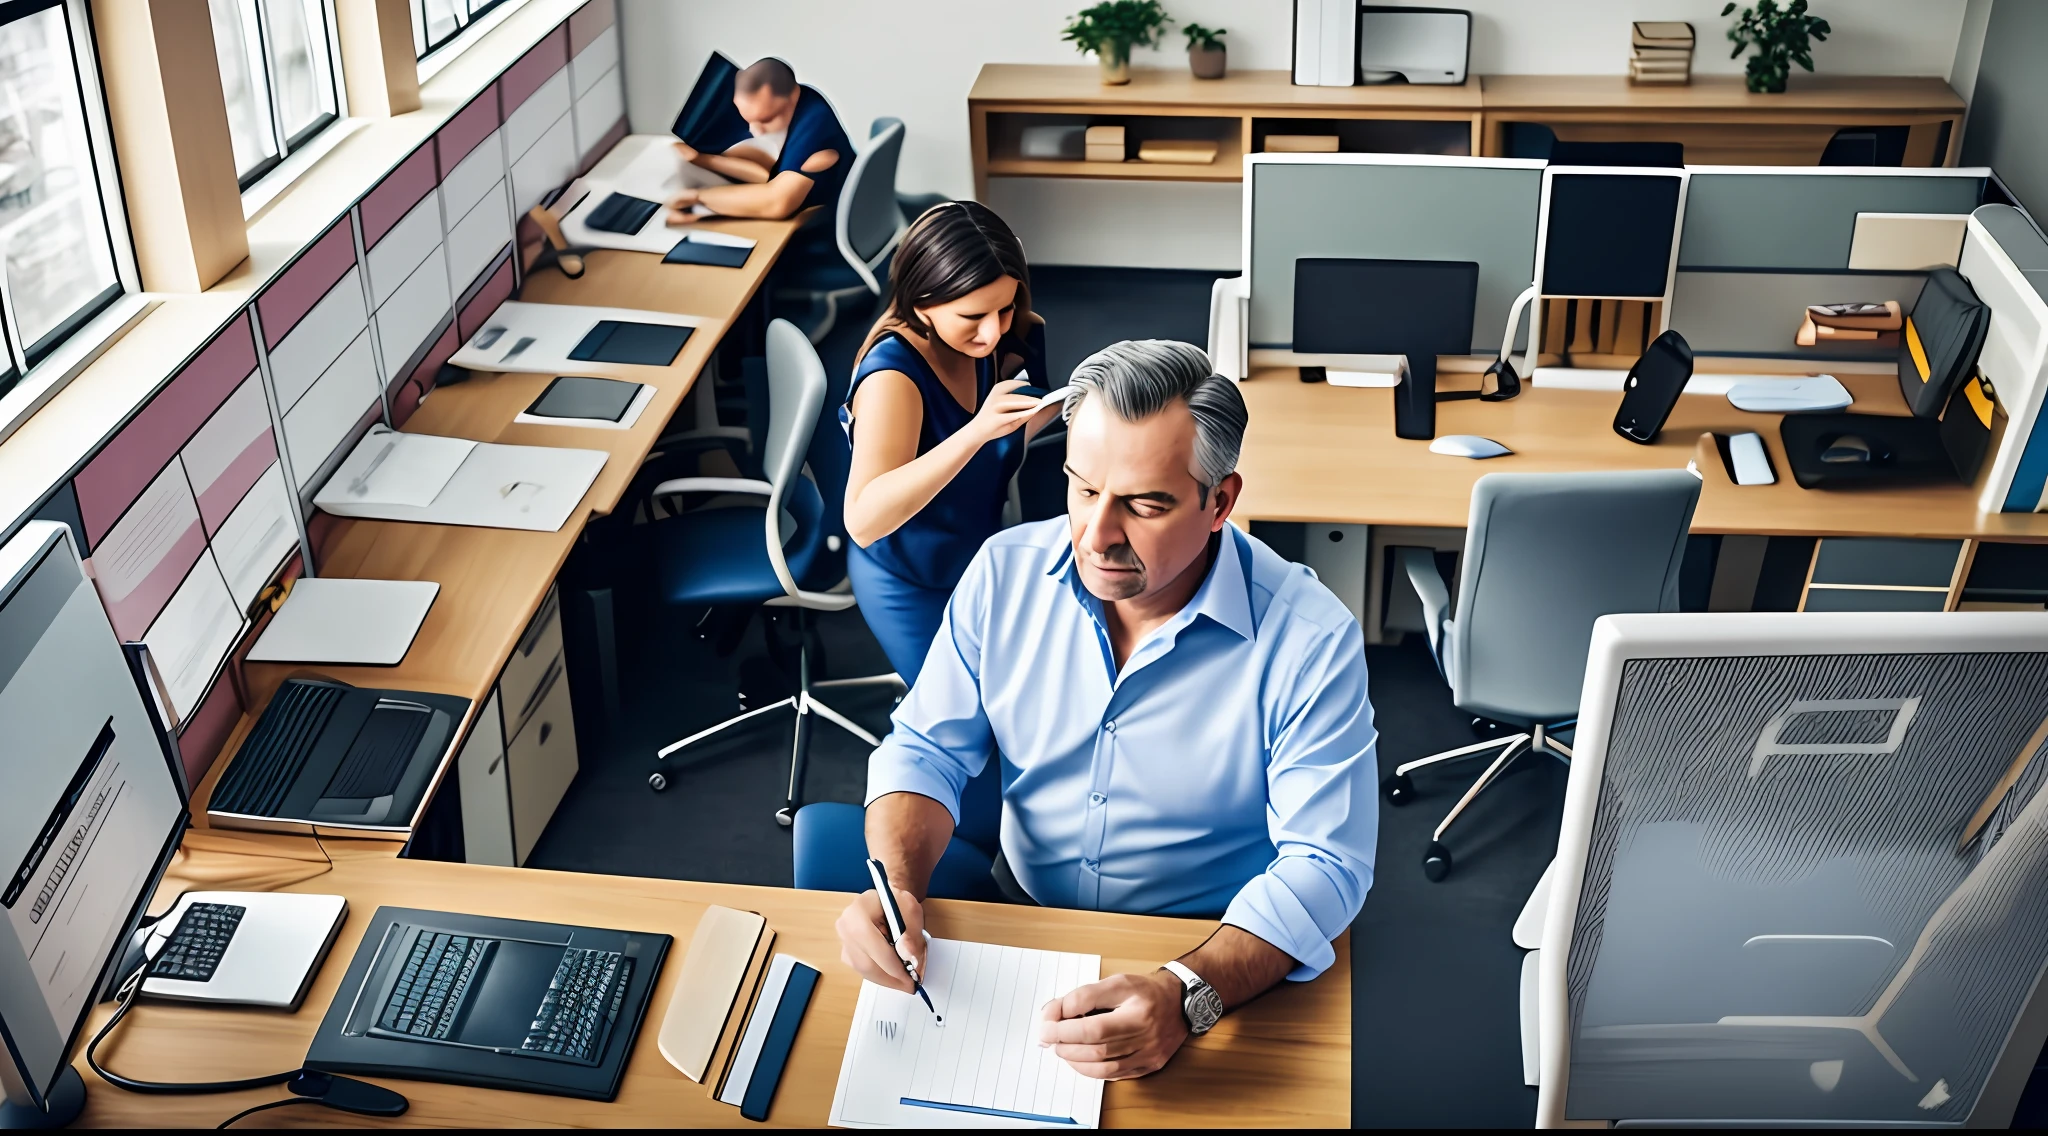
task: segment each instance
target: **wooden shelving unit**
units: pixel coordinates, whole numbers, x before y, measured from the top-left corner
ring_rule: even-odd
[[[1242,180],[1242,159],[1269,133],[1339,133],[1346,151],[1500,155],[1514,123],[1543,125],[1565,140],[1679,140],[1692,164],[1814,164],[1837,128],[1858,126],[1907,126],[1906,165],[1956,165],[1964,101],[1939,78],[1797,75],[1784,95],[1752,95],[1735,76],[1697,76],[1685,87],[1638,87],[1619,76],[1476,76],[1459,86],[1388,85],[1334,88],[1294,86],[1286,71],[1241,71],[1220,80],[1196,80],[1184,69],[1134,69],[1129,85],[1105,86],[1092,65],[985,64],[968,96],[976,193],[985,196],[989,176],[1095,178],[1216,182]],[[1209,165],[1059,161],[1019,157],[1016,138],[1025,126],[1048,123],[1125,125],[1132,139],[1203,137],[1218,142],[1218,157]]]

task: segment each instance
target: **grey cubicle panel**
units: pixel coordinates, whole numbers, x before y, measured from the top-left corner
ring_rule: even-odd
[[[1292,342],[1294,262],[1303,256],[1474,261],[1481,265],[1472,342],[1475,353],[1496,352],[1511,303],[1533,280],[1543,163],[1539,161],[1394,155],[1258,155],[1247,158],[1245,263],[1250,293],[1248,341],[1253,349],[1288,348]]]
[[[1836,271],[1847,269],[1856,214],[1866,212],[1969,215],[1981,202],[1986,169],[1930,169],[1907,172],[1862,168],[1756,167],[1692,166],[1681,236],[1679,268],[1707,267]]]
[[[1544,1042],[1539,1124],[1575,1120],[2005,1125],[2048,1031],[2048,999],[2034,998],[2048,955],[2048,738],[2048,615],[1950,613],[1610,616],[1595,631],[1539,970]]]
[[[1670,326],[1684,336],[1696,355],[1771,357],[1824,360],[1859,359],[1886,361],[1896,359],[1896,347],[1879,348],[1850,343],[1819,349],[1797,347],[1793,341],[1805,306],[1812,303],[1897,301],[1910,314],[1925,281],[1925,273],[1681,270],[1675,276]]]

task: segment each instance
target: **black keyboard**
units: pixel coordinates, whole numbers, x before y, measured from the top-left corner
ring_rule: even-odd
[[[220,780],[210,800],[209,811],[259,816],[275,815],[309,757],[326,724],[351,688],[332,684],[293,680],[284,683]]]
[[[156,957],[152,965],[151,976],[198,982],[210,981],[246,911],[244,906],[209,903],[194,903],[187,908],[163,950]]]
[[[584,223],[591,229],[629,235],[638,233],[660,207],[657,202],[614,192],[587,214]]]
[[[525,1052],[562,1057],[581,1062],[597,1063],[611,1022],[615,1021],[631,976],[632,963],[622,952],[571,947],[565,950],[521,1048]]]
[[[386,1001],[377,1023],[381,1029],[414,1037],[447,1040],[459,1018],[475,979],[482,975],[484,963],[497,940],[456,934],[420,932],[398,980]]]

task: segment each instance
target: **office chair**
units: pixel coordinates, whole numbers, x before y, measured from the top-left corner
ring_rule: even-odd
[[[907,228],[895,191],[895,178],[905,130],[900,119],[885,117],[874,120],[868,145],[855,157],[838,200],[834,234],[839,258],[791,265],[778,282],[778,298],[801,298],[813,306],[824,303],[824,319],[807,333],[811,343],[820,343],[836,324],[839,305],[864,293],[879,298],[886,273],[883,267]]]
[[[1477,797],[1523,754],[1538,754],[1569,762],[1571,750],[1554,735],[1577,715],[1586,656],[1595,619],[1615,613],[1677,611],[1683,550],[1700,489],[1700,477],[1686,470],[1486,475],[1475,483],[1455,611],[1430,549],[1401,549],[1401,565],[1421,600],[1431,651],[1449,682],[1456,707],[1484,721],[1508,726],[1513,733],[1404,763],[1381,786],[1390,804],[1406,805],[1418,794],[1412,775],[1424,767],[1494,753],[1494,760],[1437,826],[1423,856],[1424,873],[1434,882],[1448,876],[1454,861],[1443,837]]]
[[[842,611],[855,605],[844,571],[845,538],[841,516],[846,470],[843,442],[817,429],[829,384],[825,370],[808,340],[791,322],[777,319],[768,326],[766,340],[770,409],[762,452],[768,480],[689,476],[662,481],[652,489],[650,497],[663,498],[693,493],[762,498],[762,504],[721,504],[654,520],[650,526],[659,592],[663,601],[680,606],[751,604],[796,609],[798,692],[769,705],[751,709],[660,749],[659,761],[733,727],[788,707],[796,716],[786,806],[776,813],[778,824],[790,825],[800,804],[813,713],[876,747],[877,737],[819,699],[814,692],[825,687],[901,683],[894,674],[823,682],[813,675],[814,611]],[[666,788],[666,776],[657,771],[648,780],[656,791]],[[812,477],[803,476],[808,453]]]
[[[1822,166],[1899,167],[1903,165],[1909,130],[1907,126],[1863,126],[1840,128],[1830,139],[1816,163]],[[1946,137],[1941,141],[1945,151]]]

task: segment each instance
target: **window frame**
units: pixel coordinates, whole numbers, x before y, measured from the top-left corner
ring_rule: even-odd
[[[455,0],[464,11],[458,17],[457,29],[433,44],[427,44],[424,23],[424,0],[410,0],[408,7],[412,20],[412,30],[419,79],[423,84],[459,56],[480,37],[488,32],[526,4],[528,0],[488,0],[480,5],[474,0]]]
[[[238,189],[246,197],[294,157],[313,145],[320,135],[348,118],[349,114],[335,10],[335,0],[319,0],[315,7],[321,15],[322,27],[317,31],[324,39],[328,64],[328,76],[335,109],[321,116],[294,135],[285,136],[270,39],[264,29],[263,0],[252,0],[248,9],[255,14],[256,28],[244,29],[245,35],[253,35],[262,68],[261,81],[268,111],[270,139],[275,151],[245,173],[238,173]]]
[[[0,3],[0,26],[10,25],[53,9],[61,10],[87,144],[85,173],[91,177],[100,208],[100,222],[116,280],[31,343],[23,343],[11,287],[6,286],[4,265],[0,265],[0,350],[5,364],[0,369],[0,418],[13,419],[6,406],[37,377],[39,369],[76,340],[80,332],[107,318],[111,309],[142,290],[124,203],[121,175],[114,148],[96,50],[96,32],[89,0],[6,0]],[[62,378],[26,395],[39,406],[62,385]],[[125,320],[108,325],[99,338],[111,336]]]

